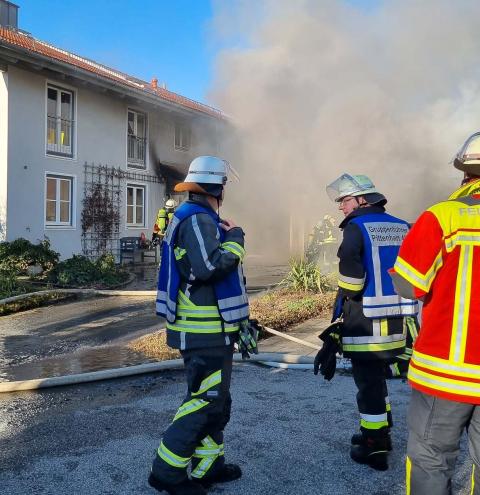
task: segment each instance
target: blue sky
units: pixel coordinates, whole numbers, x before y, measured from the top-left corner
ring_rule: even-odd
[[[19,7],[19,27],[29,32],[35,37],[67,50],[148,81],[157,76],[159,83],[166,82],[168,89],[199,101],[204,101],[213,76],[213,68],[216,55],[221,46],[213,42],[209,32],[213,11],[210,0],[13,0]],[[348,0],[368,10],[381,0]]]

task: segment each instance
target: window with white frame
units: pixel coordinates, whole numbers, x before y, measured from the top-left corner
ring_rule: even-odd
[[[127,184],[126,217],[126,222],[127,226],[136,227],[145,227],[145,216],[146,190],[145,186],[129,184]]]
[[[74,177],[50,175],[46,175],[45,202],[45,225],[50,226],[69,226],[73,225],[72,218],[73,179]]]
[[[127,159],[128,166],[139,168],[145,168],[146,164],[146,115],[132,110],[128,110],[127,125]]]
[[[73,157],[74,119],[74,92],[54,86],[49,84],[47,87],[47,123],[46,148],[47,154],[70,157]]]
[[[175,141],[174,146],[176,150],[186,151],[190,149],[190,130],[188,126],[182,124],[176,123],[175,126]]]

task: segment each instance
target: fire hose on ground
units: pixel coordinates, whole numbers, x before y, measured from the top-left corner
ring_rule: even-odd
[[[7,393],[78,384],[137,375],[161,371],[183,369],[183,359],[169,360],[126,367],[77,374],[18,381],[10,381],[0,382],[0,393]],[[256,362],[271,367],[289,369],[313,369],[313,357],[287,353],[269,352],[253,355],[247,360],[243,360],[240,354],[234,353],[234,362],[251,363]],[[321,348],[314,344],[267,327],[263,328],[267,332],[306,346],[316,350]]]

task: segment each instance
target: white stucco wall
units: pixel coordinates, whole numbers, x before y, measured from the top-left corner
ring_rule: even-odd
[[[24,237],[34,242],[47,236],[56,250],[65,258],[81,252],[81,215],[84,186],[84,162],[120,167],[127,170],[127,112],[129,108],[147,113],[148,138],[147,169],[143,172],[155,176],[158,161],[187,164],[195,155],[216,153],[215,136],[207,119],[196,119],[192,125],[192,148],[187,152],[174,150],[175,114],[149,108],[139,102],[134,102],[91,90],[81,84],[73,85],[61,79],[47,78],[43,73],[33,72],[10,66],[8,72],[9,85],[8,100],[9,111],[8,132],[8,162],[7,239],[12,240],[19,237]],[[74,92],[76,129],[74,159],[46,155],[46,87],[49,82]],[[128,180],[123,183],[120,236],[138,236],[143,231],[149,237],[158,210],[165,196],[165,185],[156,183]],[[47,172],[55,174],[64,174],[74,177],[74,221],[71,227],[45,227],[45,177]],[[145,227],[126,228],[126,182],[145,185],[147,194]],[[0,103],[2,103],[2,91],[0,87]],[[0,168],[2,163],[0,154]]]
[[[7,170],[8,148],[8,73],[0,71],[0,242],[6,239],[7,215]]]

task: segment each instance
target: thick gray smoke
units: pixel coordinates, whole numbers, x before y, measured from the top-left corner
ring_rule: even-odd
[[[236,47],[222,52],[217,65],[217,78],[211,97],[215,104],[231,116],[236,129],[235,137],[225,145],[225,154],[240,171],[242,182],[229,186],[226,209],[247,231],[250,250],[274,253],[281,259],[289,256],[289,246],[300,246],[298,241],[325,212],[341,217],[325,193],[325,186],[343,172],[366,173],[389,199],[388,211],[413,221],[420,212],[434,202],[447,197],[462,178],[448,162],[468,135],[480,128],[480,40],[477,24],[480,13],[480,4],[475,0],[401,0],[380,2],[378,7],[367,12],[340,0],[246,0],[236,2],[218,2],[214,27],[224,42],[236,43]]]

